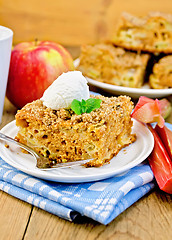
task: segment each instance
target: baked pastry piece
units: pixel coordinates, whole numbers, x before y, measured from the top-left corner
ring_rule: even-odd
[[[115,45],[123,47],[130,50],[137,50],[147,51],[153,53],[157,53],[161,52],[166,53],[172,53],[172,15],[158,12],[150,12],[147,16],[143,17],[137,17],[132,15],[128,13],[123,13],[120,20],[115,32],[112,38],[112,41]]]
[[[92,96],[93,98],[97,98],[102,100],[100,108],[88,113],[77,115],[70,109],[53,110],[44,106],[41,100],[37,100],[27,105],[17,112],[16,117],[16,125],[20,128],[16,137],[18,141],[30,146],[46,158],[47,162],[38,162],[37,166],[41,168],[49,167],[57,163],[81,160],[82,159],[94,159],[86,165],[89,166],[94,166],[98,167],[109,161],[114,156],[124,147],[135,141],[136,137],[134,134],[131,134],[132,122],[130,115],[133,108],[133,104],[127,96],[112,97],[110,98],[102,96]]]
[[[82,46],[81,50],[79,66],[77,68],[86,76],[95,80],[106,83],[120,86],[129,87],[133,87],[138,88],[142,86],[144,81],[146,67],[149,59],[149,54],[140,54],[132,52],[126,51],[123,48],[115,47],[111,44],[100,43],[102,44],[88,45]]]
[[[171,88],[172,86],[172,55],[168,55],[160,59],[153,67],[153,72],[150,76],[149,79],[149,83],[152,88],[157,89],[162,89]]]

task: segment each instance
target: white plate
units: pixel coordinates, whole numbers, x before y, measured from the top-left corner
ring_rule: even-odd
[[[141,96],[145,96],[151,98],[160,98],[168,96],[172,94],[172,88],[166,89],[150,89],[150,88],[147,83],[141,88],[134,88],[118,86],[110,84],[100,82],[87,77],[88,83],[99,88],[103,89],[103,90],[112,94],[119,95],[128,95],[133,98],[138,98]],[[74,62],[75,67],[77,67],[79,63],[79,59],[76,59]]]
[[[105,165],[99,168],[85,168],[81,166],[59,169],[55,169],[46,172],[42,170],[36,168],[36,162],[34,158],[29,154],[22,153],[20,148],[15,146],[14,144],[10,144],[10,148],[6,148],[4,142],[0,140],[0,155],[2,159],[12,166],[26,173],[39,178],[59,182],[67,182],[72,183],[83,182],[87,182],[105,179],[116,175],[121,174],[139,164],[147,158],[151,152],[153,148],[154,144],[154,140],[152,135],[148,128],[142,124],[134,120],[133,128],[133,132],[137,134],[137,139],[135,142],[119,152],[118,155],[111,159],[110,164]],[[15,124],[15,120],[5,126],[1,131],[3,133],[9,136],[13,137],[17,134],[18,129]]]

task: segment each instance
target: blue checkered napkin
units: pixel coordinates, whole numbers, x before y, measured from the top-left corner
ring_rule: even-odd
[[[135,167],[124,174],[100,181],[87,183],[72,184],[58,183],[46,181],[28,175],[10,166],[0,158],[0,189],[9,194],[58,216],[71,221],[76,217],[86,216],[95,220],[103,224],[107,224],[113,220],[117,216],[126,209],[147,193],[154,187],[153,174],[148,164],[145,163]]]

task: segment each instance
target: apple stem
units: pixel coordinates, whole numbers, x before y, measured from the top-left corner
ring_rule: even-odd
[[[37,46],[38,40],[38,38],[35,38],[35,46]]]

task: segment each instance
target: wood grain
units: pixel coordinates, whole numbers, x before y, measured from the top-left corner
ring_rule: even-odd
[[[7,98],[5,98],[4,104],[4,108],[3,112],[2,121],[0,125],[0,129],[8,123],[12,121],[13,119],[14,121],[15,115],[17,110],[16,107],[13,106]]]
[[[134,0],[119,0],[121,1],[113,0],[71,0],[73,1],[65,0],[61,1],[57,0],[41,1],[43,0],[24,0],[12,1],[0,0],[0,24],[10,27],[14,32],[14,44],[23,41],[28,41],[36,39],[43,40],[50,40],[58,42],[64,45],[80,45],[86,43],[91,43],[101,41],[110,38],[117,21],[121,13],[125,11],[138,15],[143,15],[150,11],[154,11],[171,12],[172,4],[172,0],[146,0],[142,1]]]
[[[34,208],[28,227],[25,237],[26,240],[36,239],[39,240],[49,239],[50,240],[56,239],[61,240],[65,239],[86,240],[91,240],[98,239],[96,240],[113,239],[124,240],[128,239],[147,240],[170,240],[172,237],[171,221],[172,217],[172,211],[171,203],[172,205],[172,200],[170,196],[159,192],[154,192],[144,197],[139,201],[116,218],[113,222],[106,226],[97,223],[91,220],[87,220],[86,223],[77,224],[66,221],[43,211],[37,208]]]
[[[31,212],[32,206],[9,195],[1,191],[0,192],[0,239],[3,240],[22,239],[28,222],[29,217]]]

